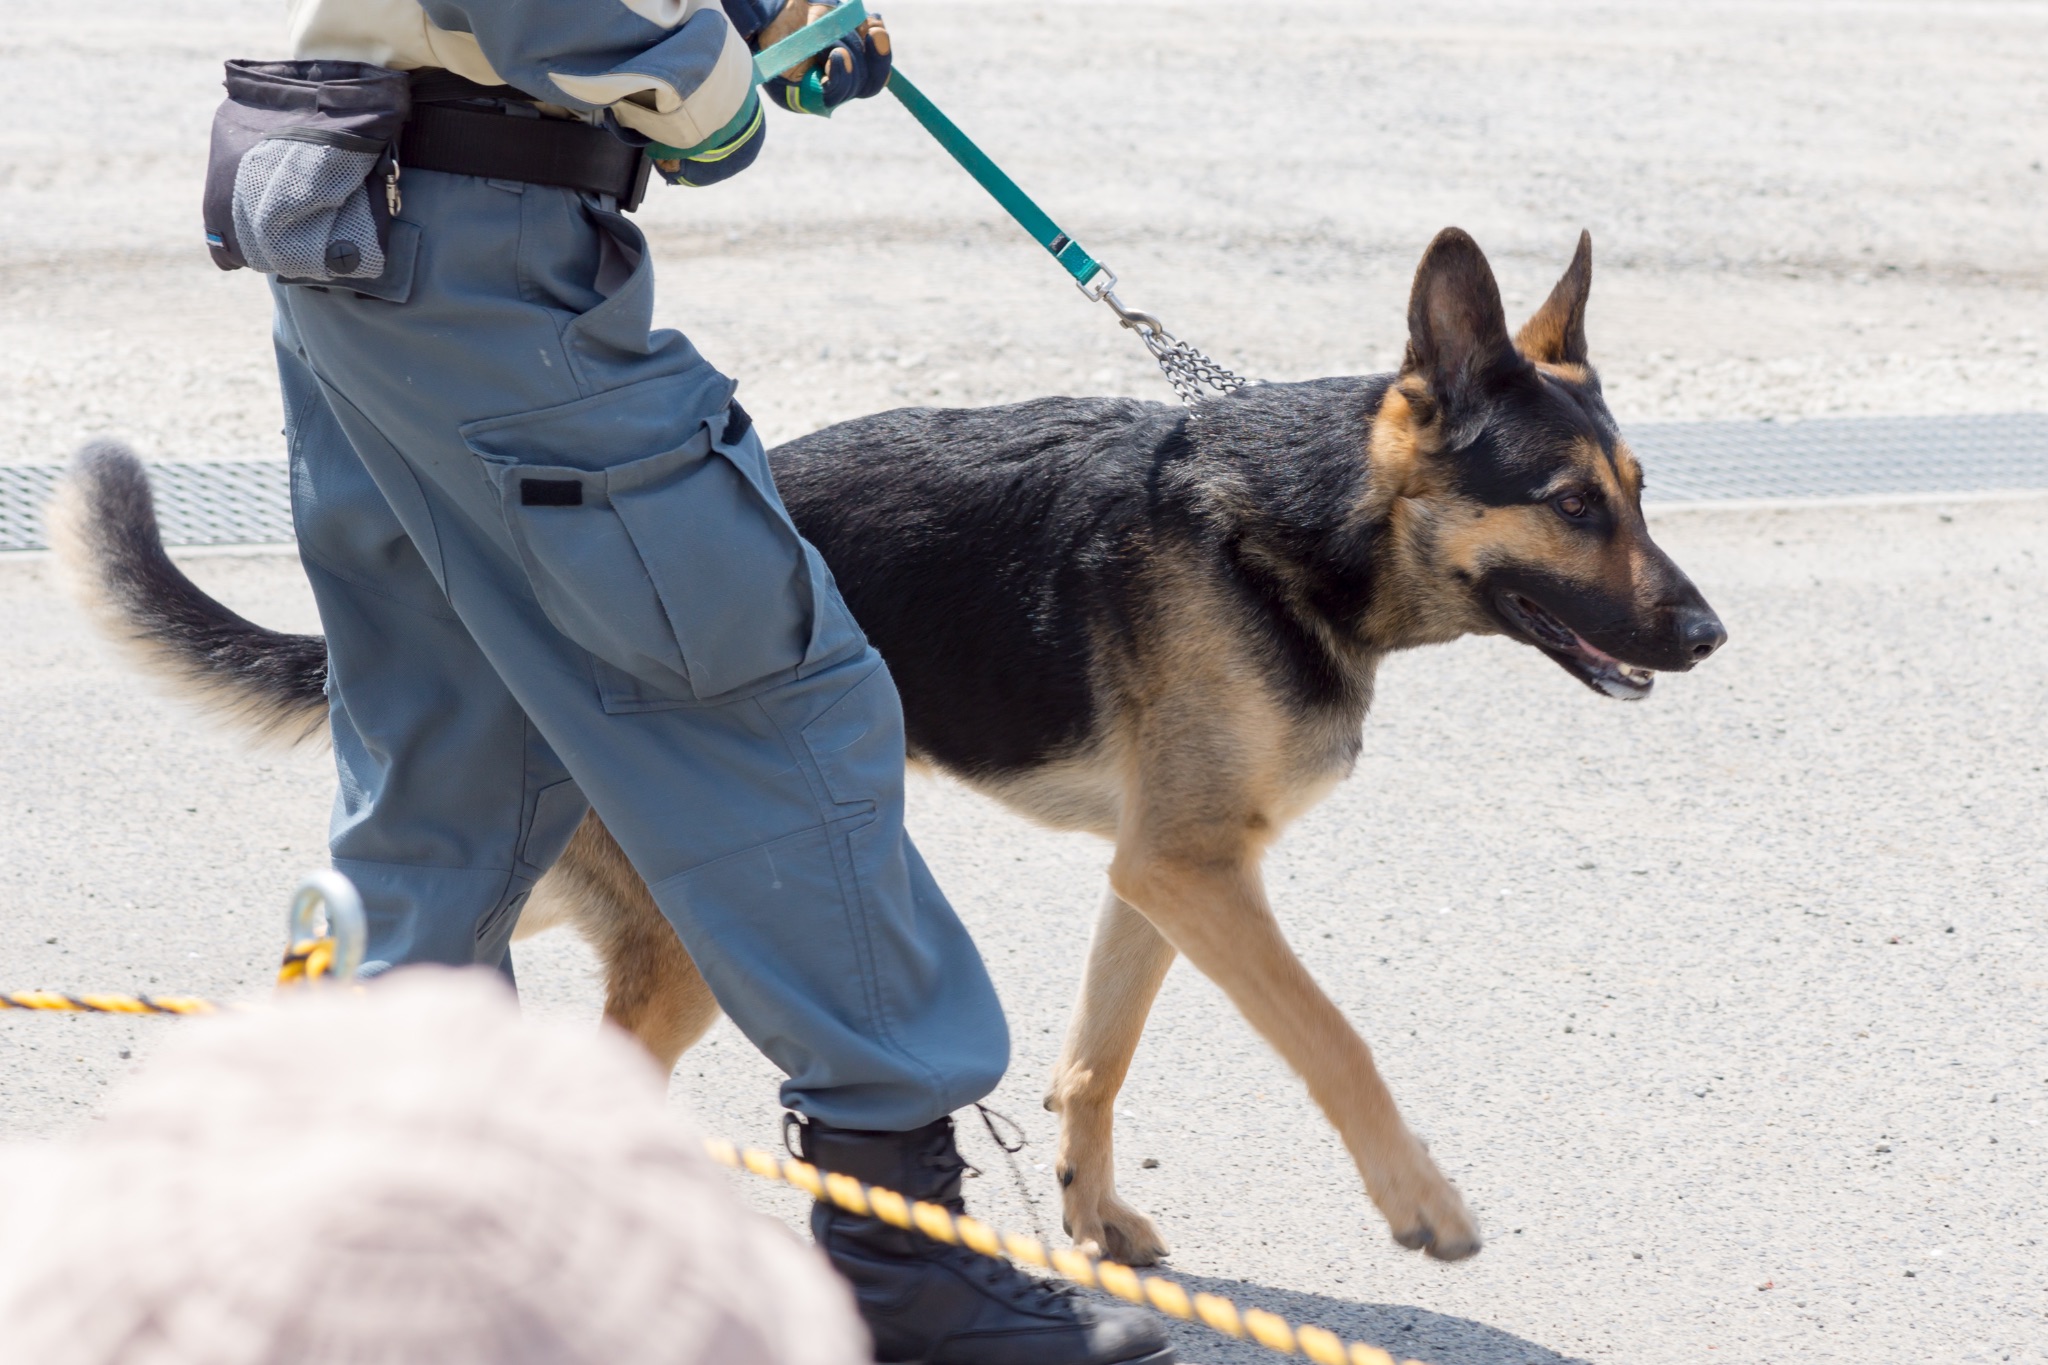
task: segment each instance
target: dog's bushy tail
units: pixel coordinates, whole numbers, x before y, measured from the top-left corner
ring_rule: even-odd
[[[213,714],[225,716],[259,740],[289,747],[321,733],[328,710],[324,692],[328,654],[323,636],[274,632],[248,621],[208,595],[178,569],[163,548],[147,473],[139,459],[119,443],[96,440],[79,450],[48,509],[49,540],[75,597],[101,630],[144,669]]]

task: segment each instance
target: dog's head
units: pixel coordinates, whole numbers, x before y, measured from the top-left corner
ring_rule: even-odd
[[[1434,238],[1417,271],[1409,308],[1410,337],[1403,368],[1375,418],[1371,435],[1372,477],[1403,567],[1401,590],[1389,596],[1389,633],[1419,642],[1471,633],[1503,633],[1541,650],[1593,689],[1611,697],[1634,698],[1649,692],[1655,671],[1689,670],[1725,642],[1725,628],[1690,580],[1650,538],[1641,510],[1642,471],[1606,406],[1587,355],[1585,313],[1591,273],[1590,237],[1583,233],[1570,267],[1534,316],[1511,338],[1496,282],[1484,254],[1467,234],[1452,227]]]

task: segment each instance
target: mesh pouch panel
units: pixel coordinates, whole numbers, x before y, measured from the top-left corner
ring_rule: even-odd
[[[375,278],[384,272],[385,258],[370,205],[367,181],[379,158],[377,153],[299,139],[275,137],[261,141],[244,156],[235,177],[232,205],[236,238],[249,267],[290,279],[322,280]]]

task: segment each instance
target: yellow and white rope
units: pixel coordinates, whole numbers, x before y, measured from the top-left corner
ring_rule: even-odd
[[[202,998],[190,996],[152,996],[111,993],[73,994],[49,991],[0,992],[0,1009],[53,1012],[85,1012],[107,1014],[208,1015],[228,1008]],[[280,966],[277,983],[280,987],[312,983],[329,975],[337,956],[336,938],[329,936],[292,942]]]
[[[725,1139],[707,1138],[703,1144],[712,1158],[729,1167],[793,1187],[818,1200],[991,1257],[1012,1259],[1182,1320],[1196,1321],[1233,1338],[1250,1340],[1280,1354],[1304,1356],[1318,1365],[1396,1365],[1396,1357],[1370,1344],[1344,1341],[1325,1328],[1295,1324],[1262,1309],[1243,1309],[1222,1295],[1189,1292],[1177,1282],[1067,1248],[1048,1248],[1036,1238],[1004,1232],[935,1204],[909,1201],[901,1194],[757,1149],[741,1149]],[[0,994],[0,1008],[121,1014],[210,1014],[222,1008],[200,998],[23,992]],[[280,971],[280,984],[317,979],[333,953],[332,939],[295,944]],[[1399,1365],[1423,1365],[1411,1359]]]
[[[304,940],[292,944],[280,966],[277,981],[279,987],[316,981],[328,975],[334,965],[337,949],[335,937]]]
[[[1396,1358],[1378,1346],[1344,1341],[1325,1328],[1294,1324],[1264,1309],[1243,1309],[1226,1297],[1190,1292],[1177,1282],[1067,1248],[1048,1249],[1038,1239],[1004,1232],[935,1204],[909,1201],[901,1194],[758,1149],[741,1149],[723,1139],[705,1139],[706,1151],[720,1164],[799,1189],[813,1199],[994,1258],[1009,1258],[1182,1320],[1199,1322],[1230,1337],[1249,1340],[1280,1354],[1303,1356],[1319,1365],[1396,1365]],[[362,953],[362,915],[353,888],[335,874],[317,873],[302,884],[292,912],[292,941],[279,970],[278,986],[307,985],[330,976],[349,983]],[[0,993],[0,1009],[111,1014],[200,1015],[219,1012],[222,1007],[199,997],[30,992]],[[301,936],[322,902],[339,913],[345,945],[335,935]],[[1399,1365],[1424,1365],[1412,1358]]]
[[[207,1000],[186,996],[145,996],[103,993],[76,995],[46,991],[0,992],[0,1009],[61,1012],[87,1012],[107,1014],[146,1014],[199,1015],[215,1013],[219,1007]]]
[[[857,1215],[870,1216],[949,1245],[960,1245],[985,1256],[1010,1259],[1055,1273],[1083,1287],[1100,1289],[1134,1304],[1146,1305],[1179,1320],[1197,1321],[1225,1335],[1254,1342],[1280,1354],[1303,1356],[1319,1365],[1396,1365],[1396,1356],[1362,1342],[1346,1342],[1328,1330],[1311,1325],[1297,1325],[1263,1309],[1242,1309],[1228,1298],[1208,1293],[1190,1293],[1177,1282],[1067,1248],[1047,1249],[1038,1239],[1004,1232],[935,1204],[908,1201],[903,1195],[759,1149],[741,1149],[724,1139],[706,1138],[705,1149],[720,1164],[786,1185]],[[1400,1365],[1424,1365],[1412,1358]]]
[[[288,946],[276,980],[279,987],[311,984],[331,977],[351,984],[363,953],[366,930],[360,899],[353,885],[339,873],[324,869],[307,874],[296,889],[288,916]],[[132,995],[116,993],[73,994],[48,991],[0,992],[0,1010],[117,1014],[200,1015],[218,1013],[225,1007],[197,997]]]

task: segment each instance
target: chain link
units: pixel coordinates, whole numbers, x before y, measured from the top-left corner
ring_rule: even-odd
[[[1140,338],[1183,403],[1193,405],[1213,395],[1230,394],[1252,382],[1230,370],[1188,343],[1165,332],[1140,329]]]
[[[1198,349],[1168,332],[1156,316],[1126,306],[1116,294],[1117,275],[1104,266],[1096,281],[1078,286],[1086,297],[1106,304],[1116,313],[1122,326],[1135,331],[1184,405],[1194,405],[1213,396],[1227,395],[1254,382],[1232,371]]]

